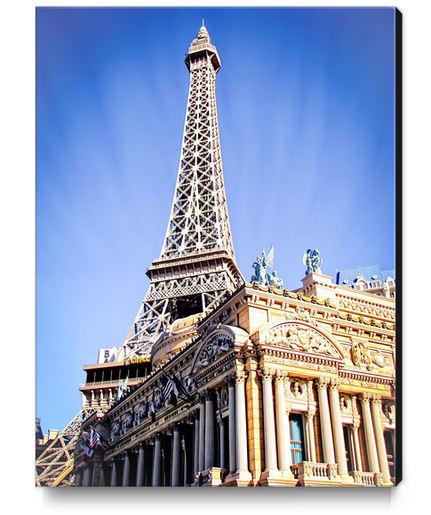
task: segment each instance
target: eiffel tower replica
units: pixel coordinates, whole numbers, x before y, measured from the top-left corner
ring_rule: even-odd
[[[138,356],[148,357],[157,338],[173,322],[197,313],[204,313],[214,308],[226,292],[235,290],[243,280],[236,264],[224,187],[215,92],[215,79],[221,65],[216,48],[212,45],[206,28],[203,24],[185,56],[185,62],[190,74],[190,83],[179,167],[173,203],[163,246],[159,257],[146,272],[152,282],[133,325],[134,336],[129,336],[117,356],[117,360]]]
[[[158,339],[162,337],[176,321],[186,319],[192,315],[204,315],[217,306],[228,292],[233,292],[244,280],[236,264],[224,187],[215,92],[215,80],[221,64],[216,48],[212,44],[207,30],[203,24],[185,56],[185,62],[190,74],[190,81],[180,160],[172,208],[162,249],[159,258],[154,260],[146,272],[150,280],[150,285],[139,311],[125,340],[112,361],[83,366],[87,374],[86,383],[80,389],[83,395],[83,409],[71,423],[75,429],[74,435],[80,433],[76,423],[83,420],[82,414],[104,411],[112,405],[120,381],[127,378],[129,388],[135,385],[151,370],[151,352]],[[73,442],[65,449],[64,437],[67,427],[51,445],[52,456],[45,452],[36,462],[36,485],[41,486],[68,486],[72,484]]]

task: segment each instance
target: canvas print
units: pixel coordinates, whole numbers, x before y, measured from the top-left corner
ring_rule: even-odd
[[[396,359],[395,178],[399,168],[399,126],[397,122],[400,20],[396,8],[36,8],[36,166],[37,178],[36,486],[41,487],[392,487],[400,482],[396,381],[400,363]]]

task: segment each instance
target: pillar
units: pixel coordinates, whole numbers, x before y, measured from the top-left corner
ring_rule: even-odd
[[[84,471],[83,478],[83,482],[82,486],[85,487],[90,487],[91,485],[91,467],[90,463],[85,466]]]
[[[178,424],[173,424],[172,431],[173,429],[173,435],[172,458],[172,486],[175,487],[180,486],[180,475],[181,453],[180,430]]]
[[[144,486],[144,468],[145,452],[143,443],[139,444],[138,452],[137,473],[136,486]]]
[[[207,390],[205,397],[205,460],[204,469],[206,470],[212,468],[214,465],[214,457],[215,453],[214,438],[214,407],[213,394],[212,390]]]
[[[391,479],[387,456],[386,444],[385,444],[383,431],[382,424],[380,416],[381,406],[381,397],[378,395],[374,395],[371,401],[371,410],[373,423],[377,449],[378,458],[381,472],[383,473],[383,482],[387,484],[391,484]]]
[[[130,468],[130,458],[129,453],[127,450],[124,455],[123,473],[122,482],[122,487],[129,486]]]
[[[277,456],[276,447],[275,424],[273,404],[272,381],[274,374],[274,370],[268,369],[262,369],[258,372],[262,379],[263,393],[263,404],[264,426],[265,458],[266,470],[277,470]]]
[[[316,462],[316,451],[315,444],[314,425],[315,409],[314,407],[310,407],[308,412],[305,414],[306,428],[307,455],[307,459],[312,462]]]
[[[284,388],[286,374],[278,372],[275,377],[275,390],[276,412],[276,424],[278,447],[278,463],[280,471],[286,471],[290,473],[291,456],[290,443],[290,431],[287,417],[286,416],[286,408]]]
[[[205,398],[202,393],[200,396],[199,419],[200,417],[199,430],[199,471],[205,470]]]
[[[247,375],[247,371],[242,371],[237,373],[236,379],[235,394],[236,418],[237,425],[236,436],[236,446],[237,468],[237,472],[248,472],[247,434],[247,422],[245,390],[245,383]]]
[[[82,471],[83,470],[79,469],[76,474],[75,477],[75,482],[74,480],[75,487],[82,487]]]
[[[194,444],[193,467],[193,477],[196,476],[196,475],[199,470],[199,427],[200,423],[199,416],[199,412],[200,411],[196,410],[192,413],[194,413]]]
[[[112,461],[111,484],[111,486],[117,486],[117,470],[116,461],[114,458]]]
[[[338,379],[332,379],[329,388],[330,392],[331,410],[332,420],[334,439],[336,460],[338,464],[338,471],[339,475],[348,475],[345,444],[340,411],[339,388],[340,383]]]
[[[319,409],[321,426],[324,460],[327,463],[335,463],[335,459],[333,443],[331,422],[328,399],[327,392],[327,388],[329,381],[329,379],[325,377],[320,377],[316,382],[318,391]]]
[[[228,391],[229,413],[229,473],[234,474],[237,468],[236,463],[236,435],[235,422],[236,418],[235,405],[235,378],[232,374],[228,379]]]
[[[220,468],[225,469],[226,469],[225,448],[225,430],[222,415],[220,410],[217,415],[217,420],[219,425],[220,443]]]
[[[370,465],[371,471],[376,473],[380,472],[378,460],[377,453],[375,438],[370,409],[370,403],[371,395],[365,392],[361,394],[360,399],[362,406],[362,411],[364,426]]]
[[[154,437],[154,441],[153,464],[153,469],[152,486],[160,486],[161,472],[161,446],[160,435],[157,433]]]

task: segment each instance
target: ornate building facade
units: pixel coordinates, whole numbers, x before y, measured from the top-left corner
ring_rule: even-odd
[[[125,343],[113,358],[85,368],[88,380],[82,388],[84,407],[95,410],[82,424],[81,435],[74,456],[75,486],[391,486],[396,483],[395,458],[395,298],[335,283],[318,268],[308,267],[302,288],[290,292],[278,278],[265,274],[264,258],[256,264],[256,274],[248,284],[236,266],[224,191],[215,98],[215,77],[221,61],[203,25],[184,59],[190,74],[190,87],[177,184],[162,253],[148,270],[151,285]],[[124,394],[117,386],[128,382]]]

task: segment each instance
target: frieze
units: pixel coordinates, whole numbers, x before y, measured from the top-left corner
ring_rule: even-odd
[[[315,370],[329,372],[334,374],[338,372],[338,368],[336,366],[332,366],[310,363],[299,361],[294,361],[284,358],[269,356],[265,357],[265,362],[269,362],[271,363],[284,365],[293,367],[309,369],[310,370]]]

